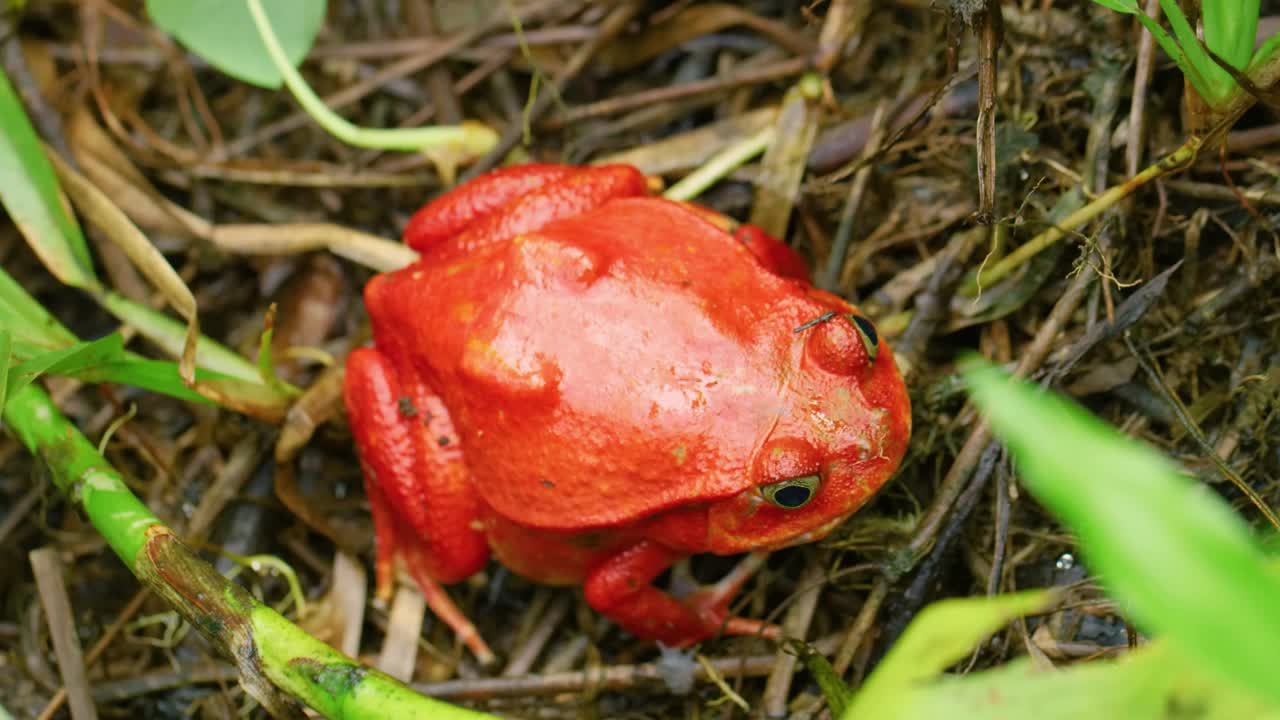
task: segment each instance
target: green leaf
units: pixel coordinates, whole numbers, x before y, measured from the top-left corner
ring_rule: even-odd
[[[1076,720],[1080,718],[1123,718],[1127,720],[1168,720],[1175,717],[1193,717],[1197,720],[1275,720],[1280,714],[1229,684],[1217,683],[1198,670],[1195,662],[1174,651],[1167,643],[1156,642],[1131,652],[1118,661],[1095,661],[1047,671],[1024,659],[984,672],[963,676],[944,676],[938,682],[911,692],[909,710],[898,715],[902,718],[946,718],[950,720]]]
[[[77,370],[101,364],[122,357],[124,353],[122,337],[118,334],[112,334],[95,341],[81,342],[66,348],[45,352],[25,360],[11,367],[5,382],[5,388],[0,391],[0,396],[11,397],[43,374],[71,374]],[[0,412],[4,408],[0,404]]]
[[[102,306],[120,320],[133,326],[145,337],[175,357],[181,357],[186,337],[186,326],[161,312],[132,301],[115,293],[109,292],[102,295],[99,299]],[[202,335],[198,338],[196,362],[199,367],[253,383],[258,383],[260,379],[256,367],[237,353],[212,339]]]
[[[1204,0],[1202,7],[1205,45],[1227,62],[1240,71],[1246,69],[1254,48],[1260,9],[1259,0]]]
[[[1161,8],[1168,18],[1178,43],[1191,70],[1179,63],[1180,68],[1188,77],[1206,102],[1212,106],[1228,95],[1235,86],[1235,82],[1228,73],[1216,64],[1205,51],[1196,34],[1175,0],[1159,0]]]
[[[85,289],[95,289],[98,285],[81,229],[67,208],[53,169],[44,153],[41,141],[31,125],[19,98],[4,73],[0,69],[0,202],[33,250],[62,283]]]
[[[1035,591],[988,598],[984,597],[947,600],[931,604],[913,621],[842,715],[843,720],[894,717],[903,711],[910,699],[909,691],[935,676],[952,664],[966,656],[982,638],[998,629],[1012,618],[1034,612],[1045,606],[1050,596],[1049,592]]]
[[[792,645],[821,690],[834,717],[840,717],[853,699],[854,693],[841,679],[825,656],[803,642],[797,642]]]
[[[173,36],[187,48],[225,73],[245,82],[267,88],[279,88],[283,80],[260,37],[245,0],[146,0],[147,12],[156,25]],[[326,13],[326,0],[266,0],[264,7],[286,57],[293,66],[300,64],[312,47]]]
[[[1267,566],[1248,529],[1221,497],[1183,475],[1159,453],[1122,435],[1070,402],[1024,383],[1010,381],[1004,373],[976,359],[964,370],[974,401],[1015,456],[1025,487],[1077,533],[1085,559],[1123,610],[1146,631],[1162,637],[1224,681],[1235,682],[1280,706],[1280,689],[1273,672],[1275,648],[1280,646],[1280,614],[1274,611],[1280,595],[1280,577]]]
[[[11,336],[9,332],[0,329],[0,414],[2,414],[7,396],[8,380],[10,374],[11,354]]]
[[[95,365],[78,368],[64,373],[85,383],[110,383],[132,386],[183,400],[207,404],[215,403],[191,389],[182,381],[176,362],[145,359],[126,353],[122,358]],[[196,381],[227,379],[229,376],[204,370],[196,369]]]
[[[49,349],[75,343],[78,339],[64,327],[36,301],[10,276],[0,267],[0,329],[10,332],[15,340],[20,339],[45,346]]]
[[[1280,32],[1268,38],[1257,51],[1250,62],[1250,69],[1257,67],[1268,61],[1280,48]]]
[[[1092,0],[1097,4],[1110,9],[1114,11],[1126,14],[1136,14],[1140,12],[1136,0]]]

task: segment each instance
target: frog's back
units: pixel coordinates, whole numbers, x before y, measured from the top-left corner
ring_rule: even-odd
[[[799,358],[799,342],[792,329],[828,309],[809,297],[807,285],[775,276],[727,234],[680,205],[655,198],[616,200],[603,208],[435,265],[427,261],[381,278],[367,290],[377,344],[411,348],[412,365],[443,398],[462,437],[464,452],[484,500],[500,514],[536,527],[571,529],[619,524],[669,507],[734,495],[749,487],[750,461],[776,419],[787,411],[785,385]]]

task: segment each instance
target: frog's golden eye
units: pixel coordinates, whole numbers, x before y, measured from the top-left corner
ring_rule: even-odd
[[[766,485],[760,487],[761,492],[770,503],[784,509],[797,509],[808,503],[816,494],[821,482],[821,476],[816,474],[789,479]]]
[[[869,362],[874,362],[878,354],[879,344],[879,339],[877,331],[871,321],[860,315],[849,314],[847,316],[858,332],[867,354]]]

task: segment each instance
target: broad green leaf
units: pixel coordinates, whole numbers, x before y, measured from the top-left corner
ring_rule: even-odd
[[[919,686],[967,655],[982,638],[996,630],[1013,618],[1037,611],[1047,603],[1050,594],[1044,590],[1000,596],[946,600],[929,605],[910,625],[844,712],[843,720],[891,717],[902,711],[909,699],[909,690]]]
[[[1077,720],[1081,718],[1122,718],[1126,720],[1168,720],[1175,717],[1193,717],[1197,720],[1278,720],[1280,713],[1230,684],[1219,683],[1197,669],[1196,663],[1175,652],[1167,643],[1151,643],[1115,661],[1093,661],[1049,671],[1034,667],[1026,658],[988,671],[962,676],[947,676],[930,685],[911,691],[907,709],[897,717],[905,719],[990,720]],[[1195,709],[1183,716],[1175,708]]]
[[[1259,0],[1204,0],[1202,7],[1202,17],[1205,45],[1238,70],[1246,69],[1254,48],[1260,9]]]
[[[67,208],[54,172],[45,155],[40,139],[31,125],[19,98],[4,73],[0,69],[0,202],[35,253],[49,270],[65,284],[87,289],[96,288],[98,284],[81,229]]]
[[[146,0],[147,13],[159,28],[172,35],[188,49],[225,73],[245,82],[267,88],[279,88],[284,80],[270,58],[257,30],[245,0]],[[310,51],[326,13],[326,0],[264,0],[264,8],[288,60],[296,67]]]
[[[1148,632],[1164,638],[1204,668],[1280,705],[1280,683],[1276,683],[1273,667],[1276,647],[1280,647],[1280,614],[1274,610],[1280,597],[1280,579],[1266,564],[1247,527],[1218,495],[1182,474],[1158,452],[1123,436],[1069,401],[1017,381],[981,361],[974,361],[964,370],[974,401],[1015,456],[1024,485],[1077,534],[1086,560],[1125,613]]]

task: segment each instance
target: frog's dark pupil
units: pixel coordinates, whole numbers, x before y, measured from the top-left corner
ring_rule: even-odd
[[[856,315],[851,315],[850,318],[864,336],[869,344],[874,347],[878,345],[878,334],[873,324],[864,317]]]
[[[774,495],[775,502],[780,506],[787,508],[796,508],[805,504],[809,499],[812,491],[807,487],[800,485],[790,485],[778,489]]]

